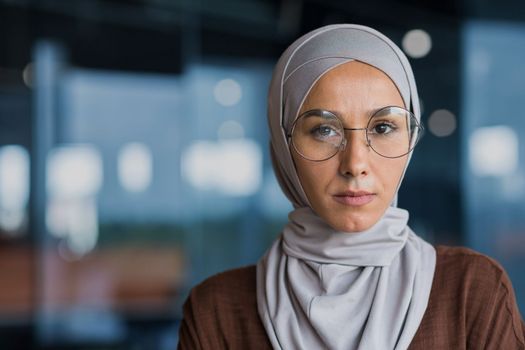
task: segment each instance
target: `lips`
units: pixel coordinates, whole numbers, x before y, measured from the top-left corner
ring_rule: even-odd
[[[341,204],[351,206],[360,206],[365,205],[373,201],[376,195],[373,193],[365,191],[344,191],[333,196],[335,201]]]

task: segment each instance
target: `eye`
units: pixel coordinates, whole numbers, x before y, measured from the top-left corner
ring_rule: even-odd
[[[384,122],[379,122],[374,125],[369,132],[372,133],[382,135],[388,134],[394,132],[397,128],[394,124],[386,122],[382,121]]]
[[[327,139],[333,137],[335,137],[339,135],[338,131],[332,126],[330,125],[320,125],[311,129],[310,134],[314,137],[321,140]]]

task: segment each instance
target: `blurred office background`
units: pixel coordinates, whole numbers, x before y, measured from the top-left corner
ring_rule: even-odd
[[[426,134],[417,148],[400,194],[400,205],[411,212],[410,223],[414,230],[435,244],[465,245],[494,257],[506,268],[514,285],[521,310],[525,315],[525,124],[525,3],[521,1],[419,1],[214,0],[0,0],[0,349],[175,349],[182,304],[190,288],[207,276],[232,267],[255,263],[279,232],[291,208],[278,187],[269,161],[266,121],[266,95],[273,64],[285,47],[301,34],[324,24],[348,22],[370,25],[390,36],[409,56],[418,82]]]

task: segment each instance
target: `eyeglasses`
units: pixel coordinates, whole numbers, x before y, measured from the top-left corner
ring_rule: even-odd
[[[367,145],[376,153],[387,158],[400,158],[413,150],[423,133],[423,128],[411,112],[403,108],[395,106],[387,106],[376,111],[371,115],[366,128],[344,128],[341,120],[332,112],[319,109],[310,110],[300,115],[293,124],[291,132],[288,136],[295,150],[306,159],[314,161],[322,161],[331,158],[346,147],[347,141],[344,131],[362,130],[366,132]]]

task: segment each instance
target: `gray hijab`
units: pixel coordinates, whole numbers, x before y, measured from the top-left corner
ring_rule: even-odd
[[[268,114],[271,138],[271,153],[273,166],[280,186],[295,208],[289,215],[289,221],[279,236],[257,265],[257,299],[259,314],[273,347],[279,349],[406,349],[415,335],[427,306],[435,267],[435,249],[419,237],[407,226],[408,212],[397,207],[397,191],[391,205],[378,222],[366,231],[350,233],[335,231],[312,210],[296,172],[286,137],[310,89],[323,74],[337,66],[353,60],[358,60],[378,68],[390,77],[397,87],[407,108],[420,120],[419,102],[413,73],[406,57],[394,43],[376,30],[360,25],[341,24],[326,26],[306,34],[294,42],[283,54],[275,67],[269,91]]]

